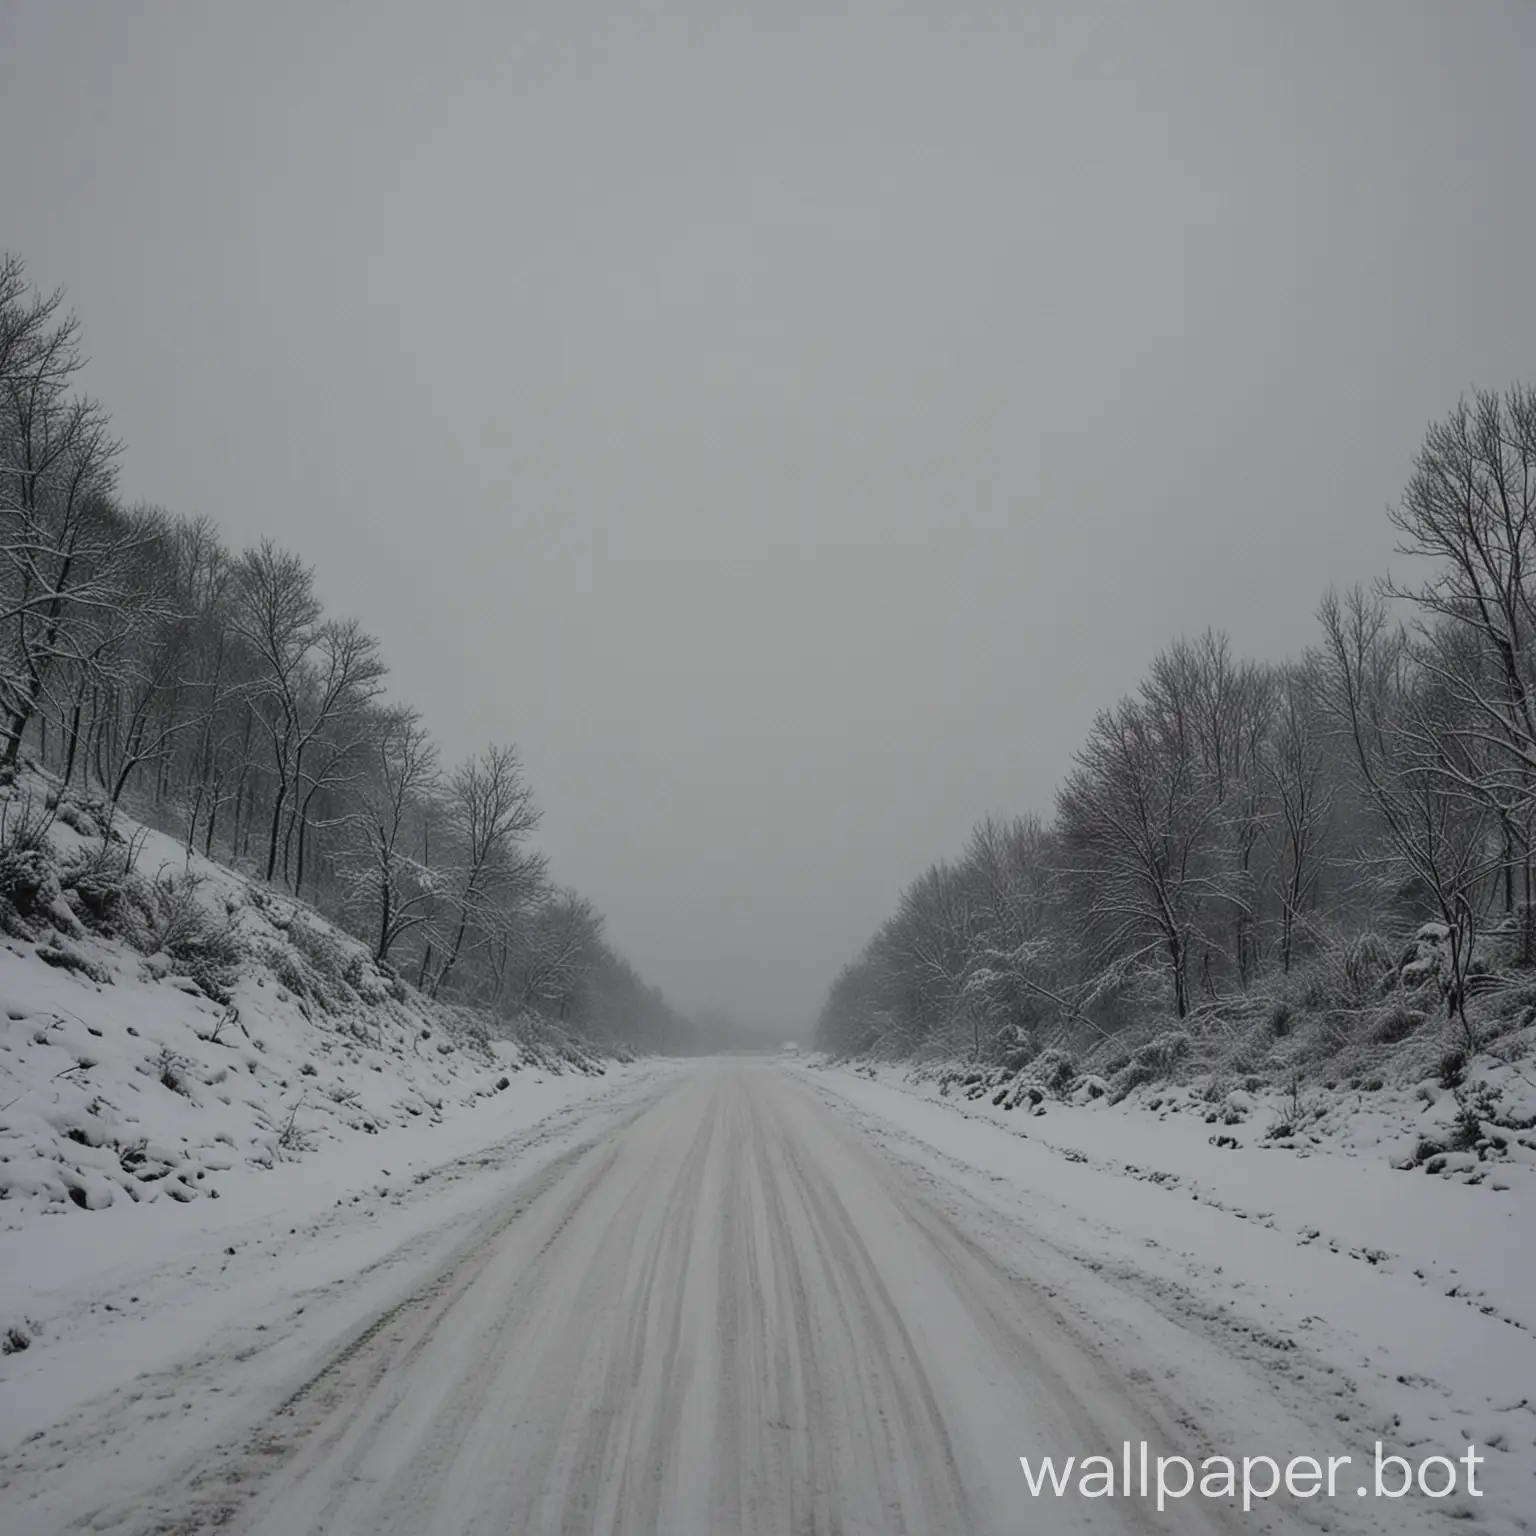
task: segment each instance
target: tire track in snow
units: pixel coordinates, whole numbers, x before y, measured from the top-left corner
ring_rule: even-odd
[[[164,1536],[219,1530],[258,1536],[704,1536],[960,1536],[1040,1526],[1056,1531],[1208,1531],[1277,1528],[1278,1508],[1246,1521],[1192,1501],[1160,1517],[1143,1501],[1029,1500],[1017,1466],[1018,1453],[1098,1454],[1139,1437],[1176,1449],[1175,1425],[1196,1423],[1171,1384],[1106,1353],[1017,1271],[1029,1246],[999,1247],[995,1220],[958,1187],[891,1156],[796,1077],[765,1063],[703,1063],[633,1114],[506,1192],[471,1241],[447,1256],[435,1277],[346,1339],[236,1446],[210,1448],[133,1509],[97,1512],[74,1530]]]

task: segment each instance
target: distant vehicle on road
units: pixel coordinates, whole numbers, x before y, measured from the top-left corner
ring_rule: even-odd
[[[799,1048],[797,1043],[793,1040],[784,1042],[781,1053],[788,1055],[799,1055]]]

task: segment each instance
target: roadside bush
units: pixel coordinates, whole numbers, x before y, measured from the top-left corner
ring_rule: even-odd
[[[1385,1010],[1375,1023],[1371,1037],[1381,1044],[1398,1044],[1410,1036],[1426,1021],[1424,1012],[1408,1008],[1405,1004],[1397,1003]]]
[[[296,915],[287,931],[288,941],[310,967],[328,981],[338,984],[343,982],[348,960],[346,949],[335,933],[313,925]]]
[[[268,965],[281,987],[301,998],[307,998],[309,993],[309,979],[306,969],[296,955],[284,944],[272,948],[268,956]]]
[[[1033,1064],[1033,1074],[1052,1094],[1063,1095],[1070,1089],[1078,1074],[1077,1062],[1069,1052],[1057,1047],[1052,1047],[1042,1051]]]
[[[1482,1157],[1484,1140],[1489,1138],[1488,1126],[1509,1127],[1511,1122],[1500,1113],[1501,1091],[1489,1087],[1485,1082],[1471,1087],[1459,1087],[1454,1091],[1458,1108],[1451,1134],[1451,1146],[1454,1151],[1478,1151]],[[1494,1144],[1502,1146],[1503,1142],[1496,1136],[1491,1138]]]
[[[129,850],[121,844],[104,843],[82,849],[67,857],[59,873],[60,888],[75,897],[74,908],[81,921],[92,930],[105,936],[123,938],[142,951],[152,935],[153,904],[141,881],[132,871]]]
[[[997,1059],[1004,1070],[1010,1073],[1016,1073],[1024,1069],[1029,1063],[1034,1054],[1034,1047],[1023,1031],[1017,1031],[1011,1040],[1000,1043],[1000,1047]]]
[[[1399,975],[1404,988],[1417,989],[1434,986],[1444,989],[1450,979],[1450,936],[1448,928],[1443,923],[1431,922],[1422,925],[1405,947],[1399,959]]]
[[[364,949],[358,947],[349,950],[342,971],[342,980],[361,1001],[371,1006],[379,1006],[390,1000],[393,975],[387,976],[377,969]]]
[[[1118,1102],[1135,1089],[1169,1075],[1175,1066],[1188,1055],[1191,1045],[1190,1036],[1182,1031],[1169,1031],[1138,1047],[1115,1076],[1112,1089],[1112,1100]]]
[[[334,933],[312,925],[296,912],[287,926],[287,942],[299,961],[295,969],[300,983],[292,989],[311,998],[322,1008],[330,1012],[345,1004],[348,991],[352,990],[347,978],[349,950]]]
[[[1439,1082],[1443,1088],[1454,1089],[1460,1086],[1464,1080],[1467,1062],[1465,1050],[1454,1048],[1445,1053],[1439,1064]]]
[[[1316,1013],[1338,1008],[1360,1008],[1370,1005],[1397,985],[1399,955],[1379,933],[1367,932],[1346,940],[1335,942],[1294,971],[1290,989],[1292,1000],[1306,1011]]]
[[[190,1066],[188,1060],[167,1047],[163,1047],[158,1055],[150,1060],[150,1070],[163,1086],[185,1097],[191,1097],[186,1081]]]
[[[111,984],[110,972],[61,942],[55,940],[39,947],[36,951],[37,958],[50,966],[83,975],[92,981],[102,985]]]
[[[56,857],[47,839],[48,817],[35,815],[29,803],[14,817],[9,816],[10,804],[0,814],[0,898],[24,919],[43,913],[60,894]]]
[[[1346,1000],[1357,1006],[1381,995],[1383,984],[1389,982],[1393,974],[1396,956],[1394,950],[1382,936],[1373,932],[1365,932],[1350,940],[1343,948],[1340,967]]]
[[[243,956],[232,917],[221,921],[214,917],[199,898],[200,880],[194,876],[163,872],[153,883],[155,918],[152,931],[154,948],[165,951],[182,973],[192,978],[212,1000],[226,1005],[238,976]]]

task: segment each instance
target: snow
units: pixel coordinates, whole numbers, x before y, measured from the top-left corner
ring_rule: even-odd
[[[338,1536],[435,1530],[614,1531],[710,1536],[722,1529],[956,1530],[1422,1530],[1529,1531],[1536,1502],[1536,1353],[1529,1185],[1468,1187],[1394,1169],[1379,1153],[1213,1145],[1204,1118],[1131,1105],[1062,1106],[1025,1118],[912,1083],[791,1058],[627,1065],[603,1078],[524,1074],[484,1109],[332,1142],[297,1162],[227,1171],[221,1201],[133,1203],[55,1218],[36,1212],[2,1257],[5,1286],[39,1324],[33,1347],[0,1360],[0,1484],[9,1536],[40,1536],[81,1520],[95,1529],[327,1530]],[[1183,1455],[1350,1455],[1364,1468],[1377,1438],[1395,1455],[1483,1453],[1483,1499],[1258,1506],[1089,1504],[1073,1497],[1030,1505],[1017,1458],[1117,1453],[1123,1441]]]
[[[1536,1093],[1524,1044],[1470,1062],[1454,1086],[1435,1075],[1286,1095],[1234,1081],[1143,1086],[1114,1104],[1108,1082],[1080,1077],[1068,1103],[1043,1086],[836,1068],[787,1044],[775,1062],[602,1062],[563,1037],[496,1038],[483,1017],[423,1000],[307,908],[130,826],[152,911],[103,925],[76,884],[43,885],[38,918],[0,911],[0,1483],[6,1536],[154,1517],[176,1530],[241,1517],[253,1531],[308,1529],[329,1509],[336,1532],[468,1528],[698,1532],[769,1528],[783,1516],[882,1532],[899,1506],[923,1529],[1013,1529],[1028,1512],[1017,1456],[1102,1454],[1140,1436],[1176,1453],[1303,1455],[1484,1451],[1486,1497],[1441,1509],[1329,1505],[1331,1529],[1407,1529],[1451,1514],[1499,1536],[1536,1526]],[[179,901],[240,960],[236,975],[155,934]],[[51,829],[57,862],[104,844],[84,814]],[[1217,1512],[1186,1506],[1160,1528],[1231,1528]],[[1091,1516],[1069,1500],[1053,1503],[1047,1525],[1075,1529]],[[1147,1511],[1118,1505],[1107,1524],[1159,1528]]]
[[[6,1235],[0,1254],[1,1327],[19,1327],[30,1347],[0,1359],[0,1447],[187,1353],[296,1294],[347,1280],[430,1233],[443,1234],[472,1214],[483,1195],[477,1179],[555,1141],[580,1119],[576,1111],[620,1100],[669,1073],[668,1063],[631,1065],[605,1077],[528,1071],[496,1098],[494,1113],[458,1113],[437,1124],[409,1123],[367,1137],[335,1142],[300,1161],[243,1170],[227,1179],[219,1203],[123,1203],[83,1220],[35,1220]]]
[[[72,886],[53,898],[47,921],[27,925],[9,911],[0,962],[0,1230],[40,1210],[57,1213],[223,1196],[230,1174],[247,1167],[270,1168],[320,1147],[489,1103],[523,1070],[603,1072],[603,1063],[561,1038],[544,1047],[495,1037],[492,1020],[428,1001],[374,964],[366,948],[303,905],[192,854],[162,835],[123,819],[119,824],[140,901],[189,909],[197,927],[234,961],[199,965],[196,941],[154,949],[156,930],[132,901],[121,899],[111,922],[82,923],[82,890]],[[79,811],[48,833],[60,863],[113,845],[78,831]],[[189,976],[166,947],[173,947],[201,972]]]
[[[1536,1184],[1468,1187],[1396,1169],[1385,1157],[1313,1146],[1308,1156],[1234,1136],[1242,1145],[1217,1148],[1204,1118],[1126,1105],[1051,1103],[1043,1116],[1012,1117],[998,1105],[944,1098],[933,1085],[907,1083],[896,1069],[851,1071],[804,1062],[796,1067],[837,1097],[870,1135],[897,1137],[966,1188],[1023,1218],[1030,1228],[1127,1292],[1149,1296],[1199,1330],[1244,1340],[1300,1393],[1336,1401],[1340,1439],[1362,1446],[1376,1435],[1403,1449],[1459,1455],[1468,1443],[1489,1447],[1488,1495],[1474,1510],[1481,1529],[1524,1531],[1536,1521]]]
[[[413,1231],[411,1211],[443,1214],[432,1194],[461,1178],[464,1158],[508,1155],[509,1142],[566,1109],[661,1069],[621,1067],[551,1032],[544,1040],[498,1038],[486,1017],[430,1001],[374,965],[367,949],[302,904],[187,851],[171,839],[121,815],[113,842],[87,812],[67,803],[48,831],[43,918],[28,924],[8,902],[0,945],[0,1440],[66,1413],[283,1292],[372,1263]],[[55,871],[107,848],[131,857],[139,894],[162,892],[195,908],[193,925],[218,936],[239,963],[192,978],[153,937],[152,917],[126,903],[112,924],[91,921],[73,884],[58,890]],[[15,787],[5,808],[11,822],[50,793],[48,782],[31,774]]]

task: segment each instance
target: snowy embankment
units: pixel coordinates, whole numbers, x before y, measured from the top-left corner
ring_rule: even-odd
[[[1011,1113],[999,1103],[945,1096],[937,1083],[912,1081],[899,1068],[840,1068],[809,1060],[797,1067],[836,1095],[871,1133],[915,1142],[1048,1239],[1118,1284],[1263,1361],[1276,1380],[1302,1395],[1336,1399],[1341,1438],[1458,1453],[1466,1443],[1488,1448],[1498,1500],[1465,1511],[1496,1529],[1529,1530],[1536,1492],[1536,1179],[1515,1176],[1471,1187],[1392,1166],[1389,1136],[1363,1151],[1346,1139],[1285,1146],[1159,1103],[1046,1103],[1044,1114]]]
[[[0,1403],[37,1422],[40,1396],[56,1409],[166,1358],[168,1329],[180,1342],[216,1328],[278,1284],[304,1284],[317,1252],[344,1230],[350,1269],[386,1242],[377,1214],[441,1183],[439,1171],[643,1070],[600,1059],[562,1035],[499,1039],[489,1018],[432,1002],[374,964],[367,949],[308,909],[118,815],[107,831],[101,807],[56,801],[52,784],[30,774],[0,793]],[[0,1405],[0,1438],[13,1421]]]
[[[667,1061],[630,1064],[603,1077],[528,1069],[496,1100],[494,1112],[450,1114],[437,1126],[402,1125],[325,1147],[301,1161],[231,1177],[219,1203],[120,1205],[82,1220],[36,1220],[0,1232],[0,1309],[28,1346],[0,1358],[0,1448],[9,1448],[100,1399],[111,1409],[114,1394],[180,1401],[193,1384],[182,1380],[183,1363],[212,1359],[227,1377],[210,1390],[227,1393],[230,1406],[299,1368],[309,1349],[381,1311],[444,1253],[479,1214],[503,1176],[553,1157],[609,1114],[652,1092],[676,1069]],[[316,1318],[317,1338],[289,1332],[296,1299]]]

